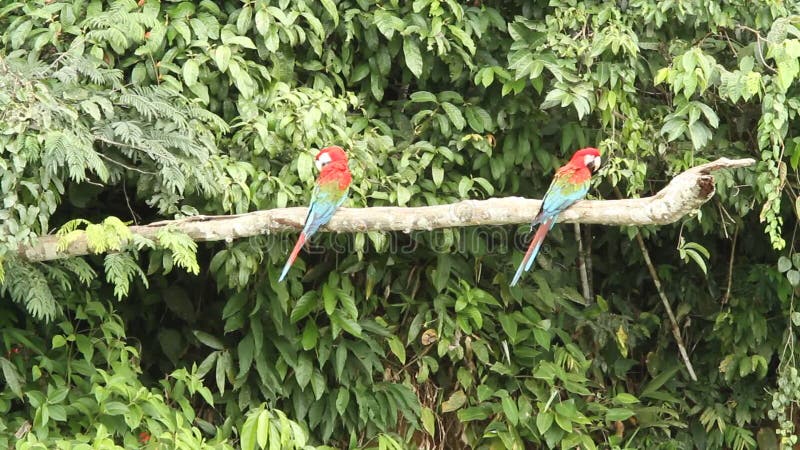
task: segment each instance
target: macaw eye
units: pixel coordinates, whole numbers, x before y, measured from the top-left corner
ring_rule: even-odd
[[[329,154],[328,153],[324,153],[320,155],[319,155],[315,161],[315,164],[318,170],[320,170],[324,167],[331,162],[331,158]]]

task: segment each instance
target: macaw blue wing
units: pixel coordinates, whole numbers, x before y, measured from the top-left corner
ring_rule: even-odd
[[[338,208],[347,198],[346,192],[337,192],[326,189],[320,189],[319,186],[315,186],[306,221],[303,231],[308,237],[314,233],[322,226],[329,222]]]
[[[540,223],[543,219],[550,218],[557,218],[558,215],[576,202],[584,198],[589,191],[590,183],[586,182],[578,184],[566,183],[557,179],[552,183],[545,196],[539,213],[533,223]]]

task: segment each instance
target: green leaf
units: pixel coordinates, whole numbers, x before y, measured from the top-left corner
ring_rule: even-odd
[[[308,321],[304,329],[301,341],[304,350],[310,350],[316,347],[318,341],[319,335],[318,329],[316,323],[312,321]]]
[[[470,127],[476,132],[481,133],[491,128],[492,125],[491,118],[485,110],[479,107],[468,106],[465,111],[466,120]]]
[[[56,349],[64,346],[67,342],[64,336],[59,334],[55,335],[54,334],[52,338],[51,347],[52,349]]]
[[[517,426],[519,422],[519,413],[515,400],[510,396],[504,396],[501,401],[503,411],[506,417],[513,426]]]
[[[237,28],[237,32],[241,35],[245,35],[250,29],[252,22],[252,15],[253,17],[252,8],[248,5],[246,5],[240,9],[236,24]]]
[[[329,284],[325,284],[322,288],[323,305],[326,313],[330,316],[336,311],[336,307],[338,303],[338,296],[336,291],[334,287]]]
[[[653,393],[657,391],[668,381],[676,374],[680,367],[672,367],[662,372],[651,380],[641,391],[640,397],[645,397],[649,394]]]
[[[558,425],[558,427],[567,432],[571,432],[573,428],[572,422],[569,418],[562,415],[563,414],[556,413],[554,416],[556,424]]]
[[[427,102],[438,103],[437,97],[433,93],[426,91],[415,91],[410,96],[410,100],[415,103],[423,103]]]
[[[245,48],[251,49],[255,49],[256,47],[252,40],[248,37],[244,36],[233,36],[228,39],[224,41],[226,45],[238,45]]]
[[[396,188],[397,202],[398,206],[405,206],[412,197],[411,191],[406,187],[401,185],[397,185]]]
[[[606,420],[611,421],[622,421],[627,419],[633,416],[634,412],[626,408],[610,408],[606,413]]]
[[[292,310],[290,317],[291,323],[296,323],[310,314],[317,306],[317,293],[314,291],[308,291],[300,297]]]
[[[478,406],[480,407],[471,407],[467,408],[459,409],[457,413],[458,420],[461,422],[466,422],[480,420],[486,420],[489,416],[489,412],[487,412],[487,408]]]
[[[436,163],[432,168],[432,179],[436,187],[441,187],[444,177],[444,169]]]
[[[297,160],[297,167],[299,178],[303,181],[310,184],[313,183],[315,178],[313,172],[314,163],[314,159],[308,152],[303,152],[298,155]]]
[[[298,358],[297,363],[295,367],[295,377],[300,388],[303,389],[307,386],[311,379],[313,371],[313,366],[311,358],[305,354],[301,354]]]
[[[347,349],[344,344],[340,344],[336,349],[334,357],[334,369],[337,380],[341,380],[347,358]]]
[[[334,23],[334,27],[338,27],[339,21],[339,16],[337,8],[333,0],[321,0],[321,3],[325,9],[328,15],[330,16]]]
[[[143,84],[147,78],[147,70],[145,64],[141,63],[136,64],[131,72],[131,83],[138,85]]]
[[[244,338],[242,338],[237,347],[237,353],[239,361],[239,375],[249,371],[255,356],[255,345],[252,333],[247,333]]]
[[[237,292],[228,299],[223,309],[222,315],[222,319],[224,320],[229,318],[240,311],[248,301],[248,295],[244,292]]]
[[[351,74],[350,79],[351,83],[355,83],[365,78],[370,72],[370,68],[368,64],[362,63],[355,67]]]
[[[194,335],[200,342],[209,347],[216,350],[223,350],[224,346],[221,340],[214,336],[206,332],[198,330],[193,330]]]
[[[24,378],[19,373],[15,365],[6,358],[0,357],[0,367],[2,370],[3,376],[7,385],[16,396],[21,399],[23,396],[23,392]]]
[[[549,411],[543,411],[538,414],[536,418],[536,425],[538,430],[541,435],[544,435],[550,428],[554,420],[554,416],[553,412]]]
[[[448,117],[450,121],[458,130],[462,130],[466,126],[466,122],[460,110],[452,104],[448,102],[442,102],[441,105]]]
[[[361,326],[354,320],[348,317],[346,317],[337,309],[331,316],[332,321],[344,330],[354,336],[359,337],[361,336],[362,330]]]
[[[318,370],[315,369],[312,374],[311,383],[312,388],[314,395],[315,400],[319,401],[325,393],[327,385],[325,376]]]
[[[460,390],[457,390],[452,393],[448,399],[441,404],[441,411],[444,413],[454,411],[462,407],[466,402],[467,398],[464,392]]]
[[[419,78],[422,74],[423,66],[423,60],[418,46],[415,40],[409,39],[407,36],[403,41],[403,51],[406,65],[415,77]]]
[[[791,284],[793,286],[797,287],[800,283],[800,271],[794,269],[790,270],[786,273],[787,278]]]
[[[431,437],[435,437],[435,430],[436,432],[435,423],[435,417],[432,409],[424,406],[421,410],[420,416],[424,429]]]
[[[558,420],[558,415],[571,420],[578,418],[578,413],[575,405],[574,400],[567,400],[555,404],[556,420]],[[564,431],[570,431],[569,429]]]
[[[458,188],[458,193],[461,198],[469,198],[469,192],[472,188],[474,183],[472,179],[466,177],[462,177],[459,183]]]
[[[615,402],[624,404],[628,404],[639,403],[639,399],[638,399],[634,396],[628,393],[623,392],[618,394],[617,394],[614,399]]]
[[[186,291],[177,286],[171,286],[164,290],[164,298],[166,305],[176,316],[189,323],[195,322],[196,318],[196,314],[193,303],[190,300]]]
[[[781,256],[778,260],[777,266],[780,273],[787,272],[792,266],[792,262],[789,258],[785,256]]]
[[[497,316],[504,331],[512,343],[516,342],[517,338],[518,325],[516,321],[512,315],[508,314],[501,313]]]
[[[117,401],[110,401],[112,402],[105,403],[102,408],[102,411],[106,414],[113,416],[118,415],[123,415],[128,414],[130,410],[128,406],[121,402]]]
[[[232,368],[232,361],[231,354],[226,351],[220,351],[216,364],[215,371],[215,380],[219,391],[221,395],[224,395],[226,386],[226,377]]]
[[[448,28],[453,35],[461,42],[464,47],[466,47],[470,54],[475,54],[476,47],[473,41],[465,31],[453,25],[448,25]]]
[[[339,388],[337,393],[335,405],[337,410],[340,415],[344,415],[350,400],[350,391],[344,388]]]
[[[258,416],[256,430],[256,441],[260,448],[266,448],[268,443],[270,427],[270,415],[268,411],[264,410],[259,413]],[[245,447],[243,443],[242,449],[251,448],[253,447]]]
[[[397,336],[392,336],[388,339],[388,343],[391,351],[398,359],[400,363],[405,364],[406,360],[406,351],[404,346],[400,340]]]
[[[705,261],[700,255],[697,251],[690,249],[685,250],[687,256],[694,260],[696,264],[700,267],[704,274],[707,274],[707,269]]]
[[[258,420],[258,414],[252,413],[247,415],[247,417],[241,430],[240,440],[241,448],[246,449],[256,449],[256,432]],[[264,446],[258,446],[262,448]]]
[[[212,55],[213,58],[219,69],[223,72],[227,71],[230,62],[231,56],[231,51],[229,47],[225,45],[219,45],[215,50]]]
[[[255,23],[257,32],[262,36],[266,36],[268,34],[270,25],[270,18],[268,12],[264,9],[257,9],[255,16]]]

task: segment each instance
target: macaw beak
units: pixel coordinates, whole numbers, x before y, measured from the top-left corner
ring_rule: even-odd
[[[588,165],[589,169],[593,172],[597,171],[600,167],[602,163],[602,160],[600,156],[595,156],[589,163]]]

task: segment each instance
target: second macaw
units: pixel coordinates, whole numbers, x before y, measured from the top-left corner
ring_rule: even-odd
[[[510,285],[515,286],[523,273],[530,269],[540,249],[544,239],[549,230],[553,228],[557,221],[559,214],[576,202],[584,198],[588,192],[591,181],[591,175],[601,166],[601,156],[597,148],[588,147],[575,152],[569,162],[557,170],[553,180],[544,197],[539,211],[532,222],[531,231],[536,224],[540,224],[521,263]]]
[[[283,281],[304,243],[322,226],[329,222],[337,209],[346,199],[352,178],[348,165],[348,157],[342,148],[338,146],[331,146],[322,149],[315,157],[315,165],[320,172],[314,189],[312,193],[311,200],[304,226],[296,243],[285,265],[279,278],[279,282]]]

